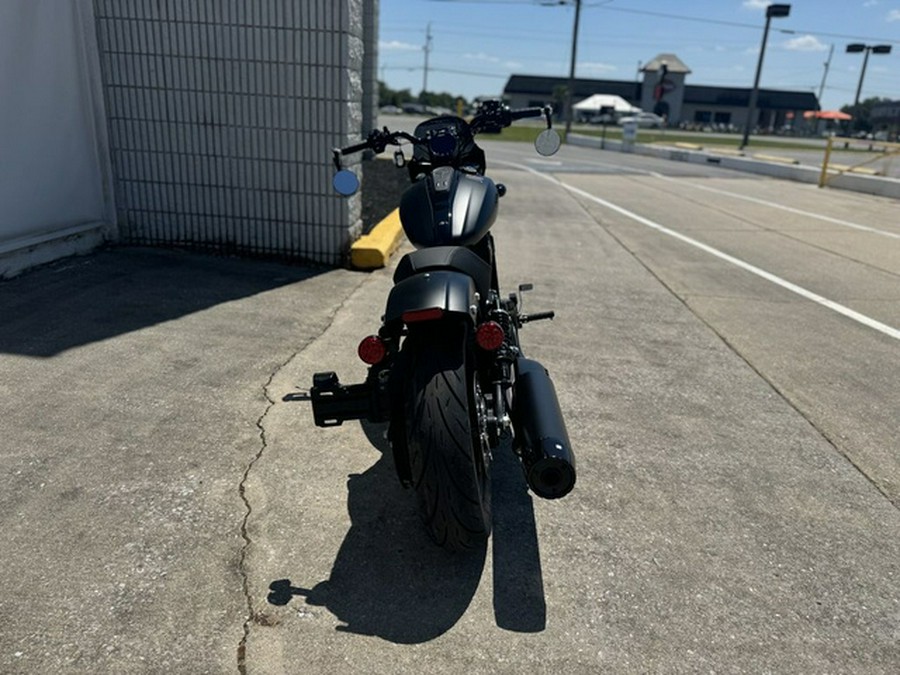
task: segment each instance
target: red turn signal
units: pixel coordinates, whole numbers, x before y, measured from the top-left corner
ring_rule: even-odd
[[[374,365],[382,361],[386,355],[387,351],[385,344],[378,335],[369,335],[361,341],[358,347],[358,355],[363,362],[369,365]]]
[[[480,348],[486,351],[494,351],[500,348],[504,341],[505,337],[503,329],[497,322],[492,321],[488,321],[478,326],[476,330],[476,341]]]

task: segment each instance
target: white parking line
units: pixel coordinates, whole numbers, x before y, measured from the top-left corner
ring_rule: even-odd
[[[542,173],[524,165],[500,160],[494,161],[522,169],[616,212],[642,224],[697,248],[777,285],[806,299],[814,302],[868,327],[900,341],[900,330],[894,328],[817,294],[744,261],[632,212],[615,204],[573,186],[569,185],[554,177]]]
[[[780,204],[770,201],[699,184],[679,178],[664,175],[658,172],[614,163],[574,158],[568,158],[567,162],[598,166],[633,173],[640,173],[669,182],[676,183],[682,187],[687,186],[692,188],[738,199],[830,223],[891,238],[900,239],[900,233],[891,232],[849,221]]]
[[[843,226],[892,238],[900,239],[900,233],[891,232],[811,212],[798,209],[762,199],[739,194],[707,186],[700,185],[694,182],[687,182],[673,178],[654,172],[647,172],[653,176],[669,182],[677,183],[682,186],[687,185],[692,188],[730,197],[804,216]]]

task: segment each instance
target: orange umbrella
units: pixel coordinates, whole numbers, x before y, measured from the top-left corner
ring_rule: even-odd
[[[827,110],[823,111],[808,111],[804,112],[804,119],[810,119],[814,118],[818,119],[833,120],[846,121],[852,119],[852,115],[836,110]]]

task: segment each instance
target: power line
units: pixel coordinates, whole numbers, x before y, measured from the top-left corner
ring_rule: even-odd
[[[605,11],[647,16],[715,25],[720,25],[757,30],[761,29],[759,24],[715,19],[710,18],[613,6],[606,2],[584,3],[583,7]],[[890,44],[900,44],[900,40],[894,40],[877,37],[833,33],[799,28],[791,29],[773,29],[773,31],[790,34],[795,33],[803,33],[832,38],[869,41]],[[429,0],[433,2],[446,2],[484,4],[509,4],[530,5],[559,4],[568,5],[567,2],[558,2],[526,0]]]
[[[435,72],[455,74],[496,79],[509,79],[510,73],[486,73],[482,71],[468,71],[464,70],[429,66],[429,72]],[[423,70],[423,66],[382,66],[380,70],[388,70],[413,72]]]

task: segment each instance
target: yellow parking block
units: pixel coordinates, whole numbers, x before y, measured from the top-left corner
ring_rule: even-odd
[[[840,172],[850,172],[863,174],[873,176],[877,176],[882,174],[878,170],[867,167],[846,165],[842,164],[830,163],[828,168]]]
[[[795,165],[801,163],[795,158],[777,155],[763,154],[754,154],[753,157],[762,161],[775,162]]]
[[[351,266],[356,269],[374,269],[386,267],[391,255],[402,242],[403,232],[399,216],[399,209],[395,209],[372,229],[369,234],[363,236],[351,245]]]

